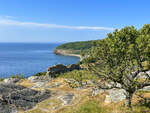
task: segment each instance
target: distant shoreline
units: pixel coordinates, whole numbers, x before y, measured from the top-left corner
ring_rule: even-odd
[[[72,56],[77,57],[81,59],[81,55],[77,54],[72,54],[73,50],[69,50],[59,49],[55,49],[54,52],[54,54],[59,55],[68,56]]]
[[[89,51],[92,47],[92,45],[94,41],[95,40],[90,40],[92,41],[83,41],[71,42],[67,43],[57,46],[53,52],[55,53],[53,54],[68,56],[74,56],[80,58],[81,61],[83,59],[81,55],[80,55],[83,51],[85,54],[89,52]]]

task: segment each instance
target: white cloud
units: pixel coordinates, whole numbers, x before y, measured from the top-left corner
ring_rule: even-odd
[[[10,18],[7,18],[3,19],[5,18],[0,18],[0,25],[6,25],[13,26],[28,27],[37,27],[48,28],[52,28],[50,29],[54,28],[57,29],[55,28],[63,29],[67,29],[82,30],[99,30],[112,31],[115,29],[113,28],[105,27],[101,27],[87,26],[70,26],[64,25],[50,24],[41,23],[31,22],[24,22],[8,19]]]

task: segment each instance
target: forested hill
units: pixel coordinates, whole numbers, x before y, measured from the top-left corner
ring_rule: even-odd
[[[63,44],[57,47],[56,48],[54,51],[54,53],[64,55],[69,55],[73,56],[76,55],[80,55],[81,51],[85,52],[88,51],[89,51],[89,50],[92,46],[95,41],[93,40],[89,41],[84,41],[72,42]]]

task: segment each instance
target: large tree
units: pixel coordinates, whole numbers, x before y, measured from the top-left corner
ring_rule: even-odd
[[[88,64],[89,69],[99,76],[102,79],[111,81],[115,84],[110,88],[121,88],[125,90],[126,92],[126,105],[131,108],[132,97],[134,93],[140,89],[144,88],[146,86],[150,85],[150,77],[147,72],[149,70],[150,66],[150,25],[145,25],[139,30],[135,29],[132,25],[131,27],[126,27],[120,30],[115,30],[114,32],[107,35],[107,38],[98,42],[97,45],[94,50],[92,50],[91,55],[94,59],[94,57],[98,60],[94,63],[92,63]],[[139,77],[139,73],[141,76],[145,76],[143,78]],[[118,83],[122,86],[121,87],[117,85]]]

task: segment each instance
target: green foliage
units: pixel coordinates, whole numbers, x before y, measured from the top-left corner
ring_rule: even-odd
[[[94,49],[94,56],[97,57],[98,60],[101,65],[101,69],[105,71],[107,73],[113,73],[113,77],[117,79],[118,80],[120,76],[130,74],[135,71],[139,70],[141,71],[145,69],[145,66],[143,66],[143,62],[147,62],[147,66],[149,66],[150,58],[150,34],[145,35],[141,34],[144,33],[149,30],[145,30],[145,29],[150,27],[144,27],[149,25],[145,25],[140,31],[137,31],[133,26],[124,28],[119,31],[117,30],[112,33],[108,34],[106,39],[98,41],[97,43],[97,47],[95,48]],[[124,68],[123,73],[120,71]],[[125,67],[129,67],[127,68],[125,68]]]
[[[87,41],[73,42],[68,43],[60,45],[61,46],[56,47],[56,51],[58,49],[67,50],[68,53],[73,54],[80,54],[78,55],[84,56],[90,54],[90,50],[94,45],[96,41],[92,40],[94,41]]]
[[[73,88],[82,87],[82,82],[87,82],[85,81],[89,80],[97,82],[98,78],[97,76],[93,75],[94,74],[90,72],[85,70],[73,70],[75,71],[68,72],[61,75],[59,76],[61,77],[69,79],[70,79],[74,80],[70,83],[71,82],[66,82],[70,85],[69,86]]]
[[[83,81],[90,80],[94,80],[94,81],[98,80],[98,77],[94,75],[92,75],[94,74],[90,72],[85,70],[73,70],[75,71],[68,72],[61,75],[60,77],[66,78],[73,79],[77,81]]]
[[[0,81],[3,81],[5,79],[1,78],[0,77]]]
[[[129,97],[128,105],[130,106],[131,104],[131,99],[134,92],[148,85],[150,85],[150,77],[146,76],[148,78],[143,80],[143,82],[136,78],[139,73],[142,72],[147,75],[146,71],[150,69],[150,25],[145,25],[139,30],[135,29],[132,25],[131,27],[126,27],[120,30],[116,30],[112,33],[109,33],[105,39],[97,42],[97,46],[91,51],[93,53],[90,57],[96,58],[96,62],[91,64],[90,63],[89,69],[98,75],[106,80],[110,80],[116,83],[120,83],[121,84],[123,89],[125,89]],[[143,65],[143,64],[143,63],[147,65]]]
[[[72,42],[60,45],[61,46],[56,47],[56,49],[65,49],[78,50],[83,50],[90,49],[92,46],[92,41],[83,41],[79,42]]]
[[[14,75],[11,75],[10,78],[16,78],[23,79],[24,77],[24,75],[22,74],[18,74]]]
[[[45,76],[46,74],[46,72],[39,72],[33,75],[34,76]]]

